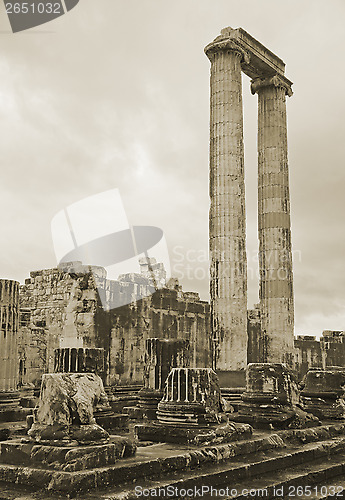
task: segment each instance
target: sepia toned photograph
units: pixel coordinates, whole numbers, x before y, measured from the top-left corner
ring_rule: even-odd
[[[344,80],[345,8],[344,0],[292,0],[288,3],[277,0],[4,0],[0,2],[0,172],[0,500],[131,500],[143,498],[196,499],[345,499],[345,120]]]

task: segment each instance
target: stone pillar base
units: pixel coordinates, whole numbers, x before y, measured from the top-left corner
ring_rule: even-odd
[[[164,396],[158,405],[157,416],[160,423],[167,424],[189,426],[220,424],[226,418],[223,410],[218,377],[212,369],[208,368],[173,368],[169,374],[165,383]]]
[[[252,427],[245,424],[237,425],[229,421],[223,407],[217,374],[210,368],[173,368],[167,377],[163,397],[158,404],[157,421],[149,422],[135,426],[135,432],[139,440],[147,440],[157,442],[166,442],[198,445],[198,444],[227,442],[251,436]]]
[[[306,410],[322,420],[337,419],[345,419],[345,368],[341,367],[328,367],[324,370],[319,368],[313,368],[308,371],[301,384],[303,388],[301,392],[301,398]]]
[[[28,435],[32,441],[52,446],[71,446],[88,445],[105,444],[109,442],[109,434],[101,427],[97,424],[90,424],[66,426],[58,425],[44,425],[34,422],[29,430]]]
[[[300,428],[311,427],[319,425],[319,420],[314,416],[304,411],[301,406],[297,383],[291,370],[285,364],[271,363],[252,363],[248,365],[247,371],[246,390],[242,396],[242,402],[238,408],[238,412],[229,415],[229,419],[233,421],[249,423],[256,428],[273,428],[277,429],[292,428]]]
[[[163,396],[163,390],[157,390],[146,388],[142,388],[138,394],[139,398],[139,402],[138,407],[142,412],[143,418],[147,418],[149,420],[157,420],[157,413],[158,405],[161,400]]]

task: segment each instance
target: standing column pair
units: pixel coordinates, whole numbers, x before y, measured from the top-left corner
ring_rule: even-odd
[[[247,278],[243,122],[242,91],[241,74],[243,66],[250,67],[250,72],[254,71],[249,55],[240,42],[219,36],[204,49],[211,62],[210,143],[210,284],[212,327],[216,347],[215,366],[218,370],[233,371],[245,369],[247,364]],[[287,135],[285,95],[291,95],[291,83],[283,76],[278,74],[265,78],[255,78],[252,82],[252,93],[258,93],[259,109],[258,137],[259,171],[258,176],[259,208],[260,298],[262,320],[263,358],[261,362],[287,362],[292,365],[294,313],[292,271],[289,186],[287,156]]]

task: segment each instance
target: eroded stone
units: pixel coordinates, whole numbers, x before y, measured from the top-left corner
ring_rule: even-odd
[[[302,384],[303,388],[301,392],[302,400],[305,407],[309,412],[321,419],[343,419],[345,416],[345,369],[341,367],[330,367],[324,370],[317,368],[309,370],[305,376]]]
[[[229,416],[230,420],[242,422],[247,422],[256,427],[277,428],[301,428],[314,426],[319,424],[318,419],[313,415],[304,411],[301,402],[297,382],[291,370],[285,364],[259,363],[250,363],[247,369],[246,390],[242,396],[242,402],[238,408],[238,412]]]
[[[93,373],[84,374],[72,373],[58,373],[54,374],[45,374],[43,378],[39,403],[34,413],[34,422],[27,434],[35,441],[48,441],[57,442],[74,440],[80,443],[106,441],[110,438],[108,433],[96,423],[93,412],[95,407],[102,401],[107,402],[102,381],[99,376]]]

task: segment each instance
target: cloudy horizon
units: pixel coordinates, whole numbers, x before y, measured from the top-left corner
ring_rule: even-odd
[[[79,200],[110,189],[119,188],[130,225],[155,225],[164,231],[169,249],[172,273],[180,277],[185,290],[196,291],[208,301],[208,253],[209,74],[210,64],[202,49],[227,26],[241,27],[285,61],[287,77],[294,82],[294,95],[287,101],[292,234],[294,258],[295,334],[320,335],[323,329],[345,330],[345,304],[344,261],[345,239],[344,204],[344,127],[345,104],[343,96],[344,69],[341,64],[345,39],[343,24],[345,5],[341,0],[326,3],[316,0],[282,2],[245,0],[176,0],[170,3],[162,0],[121,1],[117,0],[81,0],[73,10],[48,24],[12,35],[2,2],[0,13],[0,47],[1,165],[0,203],[1,241],[0,277],[24,282],[30,271],[57,266],[50,229],[51,220],[61,210]],[[257,97],[250,94],[249,79],[243,75],[248,271],[248,307],[258,302],[257,258]]]

